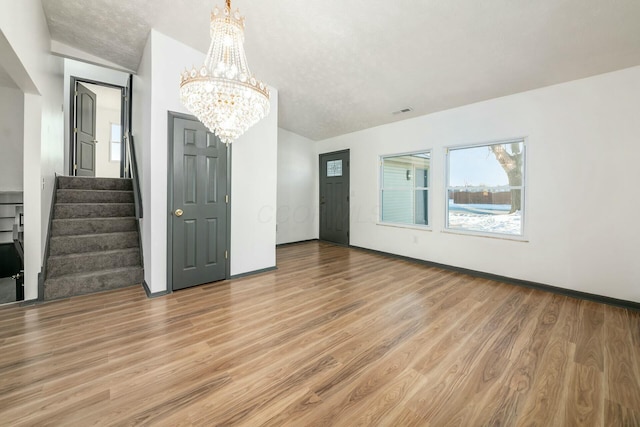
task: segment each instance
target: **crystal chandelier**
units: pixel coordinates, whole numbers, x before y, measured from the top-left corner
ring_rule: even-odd
[[[215,7],[211,14],[210,34],[211,42],[204,64],[198,69],[185,70],[181,76],[180,89],[181,101],[200,121],[219,137],[222,142],[229,144],[270,112],[269,91],[265,84],[257,79],[250,72],[243,46],[244,38],[244,19],[238,11],[231,12],[231,0],[226,0],[226,6],[223,11]]]

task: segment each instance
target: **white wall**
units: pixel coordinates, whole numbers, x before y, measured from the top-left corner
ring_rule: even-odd
[[[351,244],[410,257],[632,301],[640,302],[640,269],[636,266],[640,233],[636,219],[640,206],[638,195],[640,146],[640,66],[628,69],[496,99],[357,132],[318,142],[319,152],[328,152],[347,148],[351,150]],[[527,136],[525,232],[528,242],[444,233],[445,146],[500,140],[520,136]],[[433,149],[431,200],[433,231],[377,225],[379,156],[383,154],[402,153],[421,149]]]
[[[20,89],[4,87],[0,87],[0,144],[2,155],[0,155],[0,191],[23,191],[23,149],[24,95]]]
[[[95,172],[97,177],[105,177],[120,178],[120,161],[110,161],[111,124],[120,124],[121,114],[119,109],[106,108],[101,106],[99,101],[96,116],[96,126],[98,145],[96,149],[96,170]]]
[[[318,238],[318,167],[319,163],[315,142],[292,132],[279,128],[278,133],[277,220],[277,243],[280,244],[301,241]]]
[[[142,246],[145,281],[148,285],[152,283],[151,278],[151,216],[149,212],[149,208],[151,201],[151,157],[152,145],[150,137],[151,131],[151,118],[152,100],[151,87],[152,81],[151,50],[152,38],[150,33],[146,43],[137,73],[133,78],[132,111],[132,132],[138,168],[138,174],[143,210],[143,216],[140,220],[140,229]]]
[[[105,86],[90,84],[83,84],[90,90],[96,94],[97,101],[96,108],[96,139],[98,142],[96,145],[96,158],[95,171],[96,177],[105,177],[120,178],[120,161],[110,161],[111,124],[120,124],[121,118],[121,108],[122,94],[121,90]]]
[[[40,148],[41,152],[40,173],[44,183],[41,196],[41,249],[40,258],[43,263],[49,223],[50,212],[53,199],[53,192],[55,181],[55,174],[64,174],[64,148],[63,95],[62,91],[63,83],[62,79],[63,69],[62,59],[45,53],[46,66],[51,70],[42,81],[42,123]],[[25,175],[27,174],[26,165],[32,160],[25,154]],[[29,121],[25,116],[25,128],[29,126]]]
[[[236,141],[232,145],[231,225],[231,275],[246,273],[276,266],[276,235],[278,148],[278,92],[271,87],[270,114],[251,128]]]
[[[136,144],[140,144],[143,160],[141,161],[144,216],[142,223],[142,235],[145,266],[145,281],[153,293],[167,290],[167,222],[169,213],[167,203],[168,125],[168,111],[188,113],[179,100],[179,76],[186,66],[203,63],[205,55],[164,35],[156,30],[151,30],[134,86],[134,102],[136,111],[133,122],[136,138]],[[272,90],[271,111],[270,115],[251,129],[234,144],[232,151],[231,271],[233,275],[275,266],[275,227],[277,160],[277,91]],[[150,83],[150,87],[143,86]]]
[[[24,94],[24,107],[23,150],[24,160],[23,177],[25,233],[24,238],[25,260],[25,299],[29,300],[37,298],[37,274],[41,271],[55,173],[61,173],[63,166],[62,80],[62,60],[49,54],[50,37],[41,2],[37,0],[24,0],[19,2],[4,2],[0,16],[1,49],[3,66]]]

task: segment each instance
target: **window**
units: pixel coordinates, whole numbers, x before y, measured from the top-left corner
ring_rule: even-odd
[[[524,177],[525,149],[524,139],[513,140],[513,141],[448,149],[447,216],[447,229],[517,236],[523,236]]]
[[[329,177],[341,177],[342,175],[342,160],[338,159],[340,160],[328,160],[326,164],[327,164],[327,172],[326,176]]]
[[[429,211],[430,159],[431,155],[430,150],[408,154],[384,156],[381,159],[381,222],[386,223],[417,225],[429,225]]]
[[[110,161],[117,162],[121,162],[121,125],[112,123],[111,126],[110,149]]]

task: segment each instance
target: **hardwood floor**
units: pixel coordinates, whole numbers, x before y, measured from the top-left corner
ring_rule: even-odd
[[[140,286],[34,306],[0,308],[0,425],[171,425],[221,425],[442,426],[529,425],[552,426],[640,426],[640,313],[478,278],[361,251],[315,242],[278,248],[278,271],[190,289],[148,300]]]

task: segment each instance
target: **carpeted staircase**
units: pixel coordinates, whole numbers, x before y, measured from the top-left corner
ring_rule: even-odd
[[[132,184],[131,179],[79,177],[58,177],[56,199],[54,207],[44,288],[44,300],[50,300],[120,288],[142,283],[143,275],[139,245],[138,225],[135,217]]]

